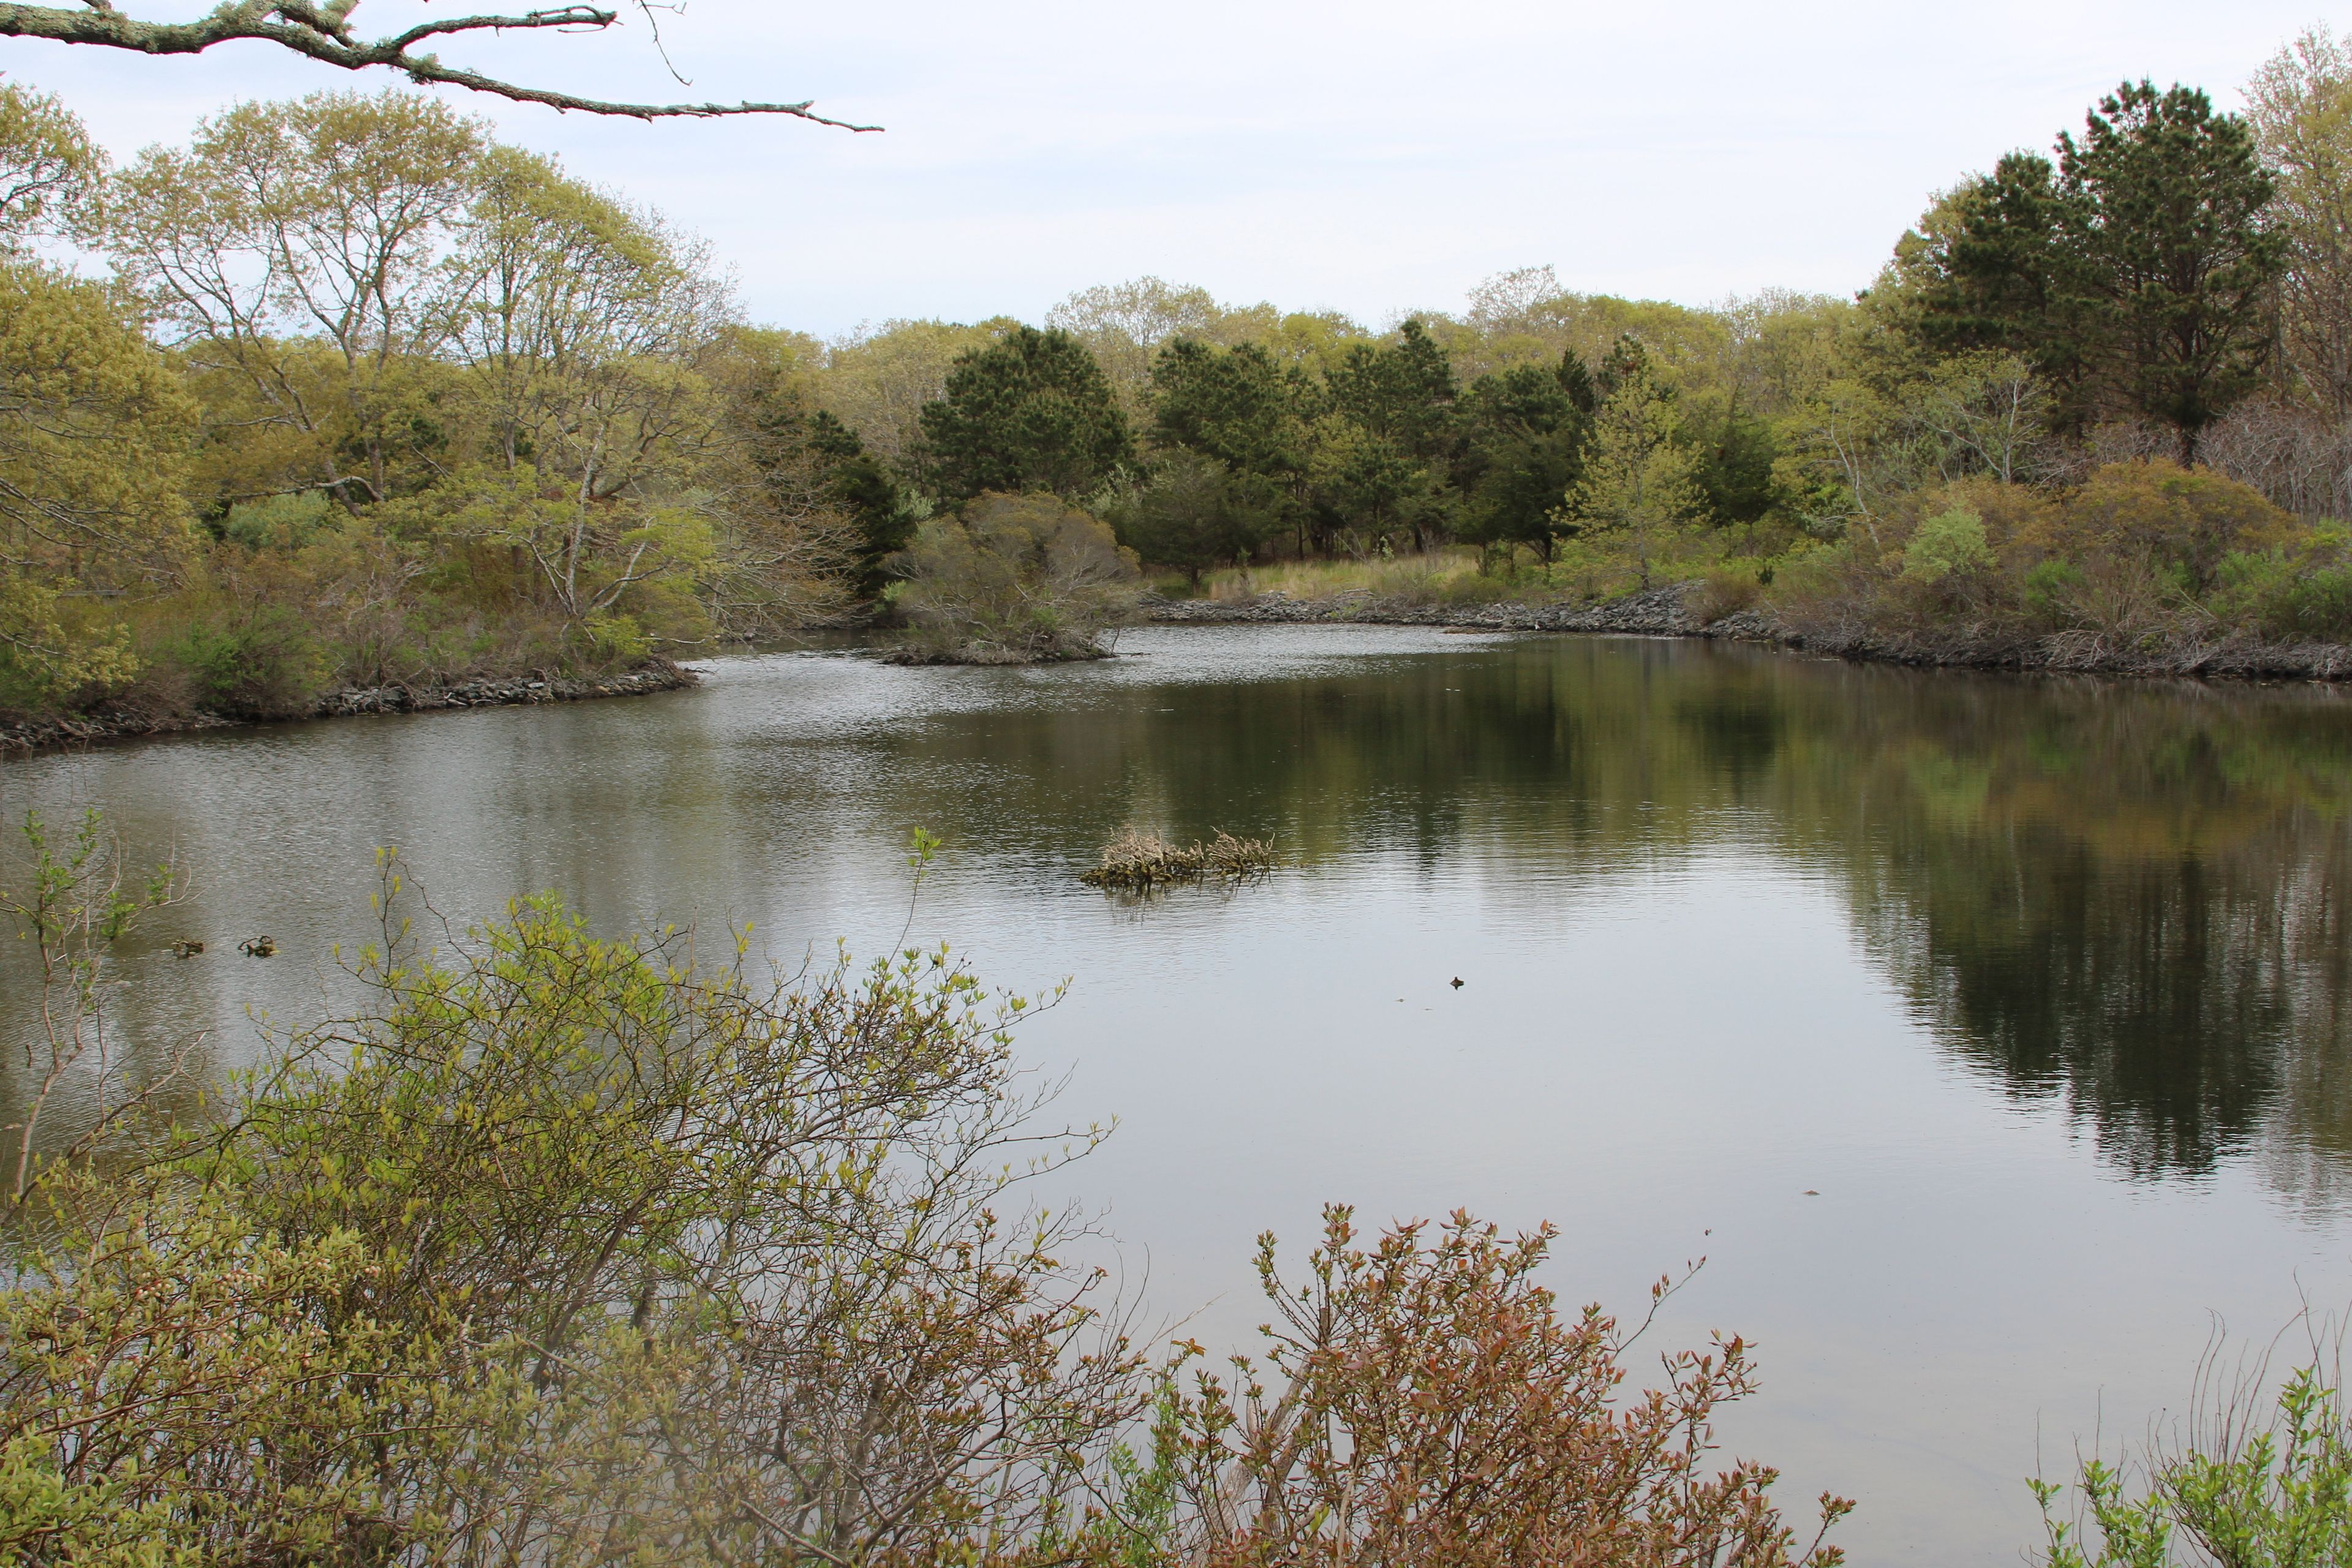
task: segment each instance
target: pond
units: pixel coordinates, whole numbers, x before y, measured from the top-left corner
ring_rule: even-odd
[[[1695,641],[1452,635],[1410,628],[1287,626],[1147,629],[1108,664],[1031,670],[904,669],[835,653],[716,659],[701,690],[623,701],[233,731],[0,763],[0,810],[103,808],[140,855],[175,847],[198,892],[136,939],[114,1015],[127,1038],[159,1043],[202,1033],[211,1070],[252,1056],[264,1021],[299,1025],[349,996],[335,955],[370,939],[377,848],[395,845],[436,910],[459,926],[530,890],[558,889],[607,931],[644,921],[746,924],[777,958],[950,939],[994,984],[1070,994],[1020,1037],[1040,1076],[1066,1079],[1055,1116],[1119,1123],[1105,1147],[1053,1181],[1104,1213],[1127,1289],[1212,1345],[1242,1347],[1264,1314],[1249,1263],[1262,1230],[1302,1256],[1329,1200],[1374,1221],[1466,1208],[1509,1226],[1560,1226],[1550,1280],[1564,1297],[1637,1312],[1651,1279],[1707,1259],[1650,1332],[1660,1352],[1724,1329],[1757,1344],[1766,1386],[1722,1426],[1730,1447],[1780,1466],[1789,1511],[1830,1487],[1862,1502],[1840,1536],[1856,1559],[2010,1563],[2038,1531],[2024,1477],[2069,1469],[2077,1440],[2134,1438],[2182,1403],[2217,1324],[2243,1344],[2352,1298],[2352,704],[2333,691],[2033,679],[1866,668]],[[1223,829],[1276,840],[1281,868],[1265,882],[1134,900],[1078,883],[1104,841],[1130,822],[1189,838]],[[0,1023],[17,1029],[29,991],[21,946],[0,961]],[[920,824],[946,847],[912,906],[904,843]],[[278,957],[240,957],[238,941],[266,932]],[[205,957],[174,961],[173,938],[205,939]]]

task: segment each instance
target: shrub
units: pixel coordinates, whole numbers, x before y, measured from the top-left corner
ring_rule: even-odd
[[[118,1175],[82,1163],[43,1173],[43,1224],[16,1227],[0,1320],[0,1544],[34,1561],[92,1561],[128,1533],[153,1554],[119,1562],[963,1563],[1035,1531],[1109,1431],[1139,1409],[1139,1364],[1115,1338],[1097,1343],[1092,1272],[1055,1263],[1068,1221],[1006,1213],[1008,1142],[1034,1102],[1015,1093],[1003,1027],[1024,1004],[992,1000],[942,952],[772,985],[733,965],[701,968],[682,936],[600,942],[552,900],[534,900],[433,959],[399,946],[364,968],[370,1007],[309,1033],[236,1096],[216,1128],[173,1137]]]
[[[1133,553],[1119,547],[1108,525],[1053,496],[989,494],[952,516],[927,521],[895,563],[906,584],[895,603],[916,627],[911,657],[929,660],[979,663],[1024,663],[1104,656],[1104,635],[1133,616],[1141,584]]]
[[[1931,586],[1954,574],[1979,571],[1995,563],[1981,516],[1966,507],[1956,507],[1923,520],[1914,531],[1903,552],[1903,576]]]
[[[1710,1473],[1713,1410],[1755,1387],[1746,1345],[1735,1339],[1667,1357],[1668,1386],[1620,1399],[1626,1336],[1597,1306],[1562,1321],[1550,1292],[1532,1282],[1554,1233],[1549,1228],[1511,1240],[1458,1213],[1436,1231],[1418,1222],[1396,1226],[1368,1250],[1358,1246],[1349,1209],[1332,1206],[1301,1282],[1280,1278],[1272,1237],[1262,1238],[1258,1270],[1274,1308],[1266,1380],[1240,1360],[1234,1387],[1210,1375],[1181,1403],[1183,1485],[1201,1518],[1203,1549],[1192,1560],[1230,1568],[1310,1563],[1345,1567],[1512,1568],[1536,1563],[1607,1563],[1630,1568],[1698,1568],[1729,1562],[1759,1568],[1838,1563],[1843,1553],[1816,1538],[1801,1549],[1769,1497],[1777,1473],[1748,1463]],[[1853,1505],[1824,1494],[1822,1532]]]
[[[1756,603],[1764,589],[1758,563],[1751,559],[1725,560],[1707,571],[1691,608],[1701,625],[1710,625],[1746,609]]]
[[[2265,637],[2284,641],[2352,641],[2352,564],[2320,561],[2275,549],[2263,552],[2234,552],[2221,559],[2212,606],[2225,620],[2248,626]]]
[[[2051,559],[2037,563],[2025,573],[2022,584],[2022,602],[2029,614],[2044,622],[2062,623],[2072,617],[2074,605],[2086,583],[2081,568],[2065,560]]]
[[[2216,1386],[2210,1360],[2189,1442],[2178,1448],[2154,1439],[2139,1463],[2112,1466],[2094,1456],[2079,1465],[2071,1517],[2058,1510],[2068,1488],[2038,1479],[2031,1482],[2044,1521],[2046,1544],[2034,1560],[2045,1568],[2161,1568],[2211,1563],[2231,1568],[2294,1564],[2334,1565],[2352,1561],[2352,1429],[2337,1380],[2324,1377],[2318,1363],[2292,1371],[2265,1411],[2259,1397],[2264,1380],[2262,1361],[2228,1390]]]
[[[2143,564],[2178,578],[2189,593],[2200,594],[2213,586],[2221,560],[2232,552],[2287,544],[2304,532],[2295,521],[2250,487],[2206,470],[2184,470],[2168,463],[2129,462],[2105,465],[2020,533],[2018,544],[2036,559],[2054,557],[2074,561],[2095,578],[2101,565]]]
[[[268,604],[237,619],[195,622],[170,655],[188,674],[197,703],[219,712],[239,717],[282,718],[306,711],[322,679],[320,652],[309,628],[292,609]]]
[[[1889,508],[1894,515],[1856,526],[1832,550],[1813,552],[1803,568],[1784,573],[1770,595],[1784,623],[1807,633],[1845,638],[1862,632],[1901,641],[1958,635],[1980,651],[2025,648],[2037,640],[2068,654],[2194,652],[2221,629],[2283,640],[2331,640],[2352,637],[2352,567],[2337,537],[2315,533],[2248,487],[2202,470],[2137,462],[2106,464],[2072,490],[2045,490],[1979,478],[1915,492]]]
[[[230,506],[221,527],[222,539],[251,549],[274,548],[289,550],[301,548],[331,521],[334,505],[326,492],[314,490],[270,497]]]
[[[0,1546],[13,1561],[166,1568],[206,1563],[504,1564],[969,1563],[998,1568],[1171,1568],[1313,1562],[1342,1568],[1496,1568],[1546,1562],[1659,1568],[1836,1563],[1819,1542],[1798,1556],[1759,1466],[1711,1470],[1711,1412],[1754,1387],[1740,1341],[1672,1358],[1665,1388],[1620,1396],[1624,1335],[1595,1307],[1564,1322],[1533,1279],[1552,1233],[1506,1241],[1459,1215],[1433,1238],[1411,1224],[1359,1250],[1346,1210],[1331,1209],[1305,1286],[1284,1286],[1266,1239],[1260,1269],[1282,1315],[1268,1361],[1288,1387],[1270,1404],[1251,1376],[1177,1385],[1190,1346],[1155,1380],[1095,1300],[1102,1272],[1055,1261],[1086,1231],[1065,1209],[1010,1212],[1014,1185],[1092,1142],[1034,1125],[1041,1098],[1020,1088],[1008,1030],[1031,1004],[985,991],[943,949],[757,979],[740,943],[715,966],[674,931],[604,942],[550,898],[426,953],[394,921],[358,969],[366,1005],[295,1037],[203,1127],[118,1121],[141,1142],[101,1162],[94,1134],[42,1166],[0,1235]],[[89,1014],[105,953],[138,912],[176,897],[168,874],[131,901],[93,816],[61,866],[33,823],[36,898],[1,899],[44,954],[45,1000]],[[1117,1441],[1150,1412],[1148,1461]]]

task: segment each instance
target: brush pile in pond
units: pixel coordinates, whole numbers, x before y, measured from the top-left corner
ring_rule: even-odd
[[[1133,890],[1147,889],[1181,881],[1196,881],[1211,878],[1243,879],[1269,871],[1274,864],[1273,847],[1269,841],[1237,838],[1221,830],[1213,842],[1177,846],[1155,833],[1148,834],[1130,826],[1103,848],[1099,866],[1084,873],[1081,879],[1091,886]]]

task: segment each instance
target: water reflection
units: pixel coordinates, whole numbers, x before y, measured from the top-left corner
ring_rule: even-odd
[[[994,707],[864,742],[904,816],[939,808],[942,779],[990,782],[947,796],[944,820],[959,837],[1046,862],[1064,858],[1133,819],[1201,835],[1221,826],[1276,835],[1310,868],[1402,849],[1423,865],[1463,854],[1489,858],[1537,888],[1735,840],[1836,877],[1866,943],[1955,1055],[2021,1098],[2062,1100],[2124,1174],[2200,1173],[2225,1155],[2263,1143],[2286,1185],[2320,1193],[2352,1145],[2345,1073],[2352,947],[2346,928],[2352,711],[2334,692],[2031,680],[1874,669],[1680,644],[1566,641],[1492,646],[1307,679],[1234,681],[1169,706],[1138,699]]]
[[[2021,1100],[2061,1101],[2124,1175],[2198,1174],[2230,1154],[2258,1148],[2281,1187],[2327,1202],[2351,1153],[2347,802],[2352,804],[2352,708],[2331,691],[2015,679],[1878,669],[1675,642],[1421,637],[1412,647],[1339,630],[1146,634],[1138,657],[1096,671],[898,671],[844,658],[747,661],[726,668],[719,689],[678,701],[291,729],[5,764],[0,793],[11,813],[101,801],[134,847],[178,847],[212,909],[152,928],[114,1010],[128,1042],[236,1026],[256,977],[224,952],[249,922],[291,929],[313,956],[365,936],[352,919],[374,844],[430,840],[461,919],[529,889],[561,888],[602,920],[778,916],[796,941],[824,934],[827,910],[876,901],[880,842],[919,819],[941,830],[1002,882],[1057,885],[1125,822],[1203,837],[1221,827],[1273,837],[1310,874],[1394,856],[1413,866],[1480,865],[1497,901],[1558,902],[1568,887],[1736,844],[1834,879],[1869,950],[1957,1058]],[[172,967],[161,949],[183,927],[210,931],[214,959]],[[22,951],[0,961],[11,996],[28,994]],[[275,978],[274,1005],[313,1002]]]

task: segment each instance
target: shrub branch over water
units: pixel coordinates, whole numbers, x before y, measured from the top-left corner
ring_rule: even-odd
[[[1423,1563],[1520,1561],[1514,1552],[1657,1568],[1835,1562],[1830,1551],[1794,1555],[1759,1468],[1710,1471],[1709,1411],[1753,1388],[1740,1344],[1675,1360],[1669,1389],[1619,1402],[1622,1339],[1597,1308],[1565,1324],[1530,1279],[1549,1234],[1509,1244],[1459,1216],[1435,1239],[1405,1225],[1365,1254],[1337,1210],[1301,1294],[1262,1268],[1285,1318],[1269,1359],[1286,1393],[1187,1373],[1195,1346],[1154,1369],[1122,1331],[1098,1270],[1068,1260],[1088,1232],[1076,1214],[1014,1207],[1017,1184],[1087,1149],[1095,1134],[1045,1127],[1013,1064],[1008,1029],[1032,1005],[987,991],[943,949],[756,980],[741,943],[711,964],[675,931],[604,942],[551,899],[532,899],[445,952],[424,952],[395,922],[359,967],[368,1005],[293,1037],[205,1121],[44,1165],[15,1228],[0,1321],[0,1547],[17,1562],[131,1567],[218,1562],[417,1563],[1126,1564]]]

